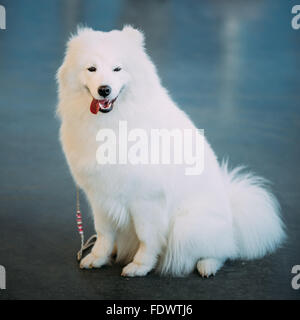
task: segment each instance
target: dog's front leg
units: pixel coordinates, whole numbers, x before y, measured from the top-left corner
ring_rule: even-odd
[[[95,227],[97,234],[97,238],[96,242],[91,251],[85,258],[83,258],[80,264],[80,268],[85,269],[95,268],[99,268],[104,265],[108,263],[114,247],[115,232],[113,229],[109,220],[101,210],[94,210],[94,219]]]
[[[141,202],[136,202],[131,206],[130,210],[133,220],[137,236],[140,242],[138,250],[134,257],[133,261],[123,268],[122,272],[122,276],[127,276],[131,277],[138,276],[144,276],[153,269],[157,261],[157,257],[160,253],[163,244],[164,244],[167,227],[167,217],[160,203],[140,201]]]

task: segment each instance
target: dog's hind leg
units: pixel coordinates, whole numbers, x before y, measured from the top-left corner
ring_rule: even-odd
[[[226,259],[233,257],[236,253],[236,246],[234,240],[232,222],[230,218],[230,212],[223,211],[226,210],[224,203],[216,202],[212,202],[204,203],[204,198],[197,201],[193,201],[185,202],[183,207],[179,209],[179,211],[173,220],[166,250],[159,265],[159,270],[164,274],[171,274],[177,276],[183,276],[188,274],[194,270],[197,265],[198,272],[203,276],[209,276],[215,274],[222,266]]]
[[[225,261],[224,260],[224,259],[206,258],[208,259],[202,259],[198,261],[197,265],[197,269],[201,276],[203,277],[207,277],[207,278],[212,275],[214,276],[218,270],[222,267]]]

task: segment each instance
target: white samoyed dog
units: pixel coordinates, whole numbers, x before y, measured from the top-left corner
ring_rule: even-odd
[[[285,234],[284,227],[279,214],[279,206],[273,195],[266,189],[263,178],[241,173],[241,167],[229,172],[226,164],[219,164],[213,151],[204,137],[203,160],[203,171],[197,175],[184,175],[182,165],[138,165],[130,163],[99,164],[96,156],[99,143],[95,138],[100,129],[110,129],[118,135],[120,121],[126,121],[127,129],[142,128],[146,133],[153,129],[197,129],[186,114],[178,108],[160,82],[156,69],[145,50],[143,34],[129,25],[120,30],[108,32],[95,31],[89,28],[81,28],[68,42],[64,61],[57,74],[59,97],[57,112],[61,120],[60,137],[63,149],[74,180],[85,193],[93,212],[97,241],[89,254],[82,259],[80,268],[99,268],[110,261],[111,256],[115,251],[117,261],[125,265],[122,271],[123,276],[144,276],[153,269],[165,274],[180,276],[188,274],[197,268],[201,276],[207,277],[216,273],[227,259],[255,259],[273,251],[281,244]]]

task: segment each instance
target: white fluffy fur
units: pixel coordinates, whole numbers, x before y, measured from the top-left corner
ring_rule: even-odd
[[[177,107],[161,84],[155,68],[144,48],[144,38],[141,32],[128,26],[121,31],[102,32],[89,29],[82,29],[70,39],[64,61],[58,72],[59,96],[58,113],[61,119],[60,139],[72,174],[77,184],[84,190],[92,209],[98,239],[90,254],[81,261],[81,268],[99,267],[107,263],[115,245],[117,249],[117,261],[128,264],[124,268],[122,274],[128,276],[143,276],[155,267],[159,272],[182,276],[197,268],[201,276],[209,276],[216,273],[226,259],[251,259],[261,257],[279,246],[284,236],[283,226],[279,214],[279,207],[275,198],[263,185],[263,179],[247,174],[242,174],[239,168],[229,172],[226,165],[220,166],[209,144],[205,140],[204,171],[200,176],[185,176],[182,166],[160,165],[144,167],[129,165],[99,165],[96,161],[96,151],[98,147],[95,137],[100,128],[110,128],[118,132],[119,120],[126,120],[129,128],[142,128],[148,131],[152,128],[181,129],[195,128],[189,118]],[[97,88],[103,84],[112,86],[111,99],[119,95],[111,113],[96,115],[92,114],[89,109],[92,98],[99,99]],[[97,66],[97,72],[89,73],[86,69],[91,65]],[[122,66],[122,72],[112,72],[114,66]]]

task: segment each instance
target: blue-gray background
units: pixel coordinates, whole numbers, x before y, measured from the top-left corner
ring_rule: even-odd
[[[7,269],[7,291],[0,291],[0,299],[46,298],[153,299],[167,298],[190,299],[243,299],[300,298],[300,293],[291,288],[291,266],[300,263],[300,210],[299,133],[300,121],[299,102],[300,32],[291,28],[291,8],[297,2],[284,0],[254,1],[237,0],[219,1],[215,0],[197,1],[164,0],[159,1],[123,0],[106,1],[92,0],[1,0],[7,11],[7,30],[0,30],[0,263]],[[281,203],[289,237],[285,246],[275,254],[258,261],[228,262],[215,278],[203,280],[195,273],[184,279],[161,278],[154,274],[138,279],[120,278],[121,266],[106,267],[100,270],[80,271],[74,257],[79,245],[74,214],[74,186],[58,142],[58,122],[55,116],[56,94],[55,73],[63,58],[65,42],[79,23],[106,31],[131,23],[145,32],[147,49],[156,64],[163,81],[174,99],[191,117],[199,128],[204,128],[206,136],[219,157],[229,156],[232,165],[244,164],[273,182],[273,188]],[[93,232],[92,223],[87,204],[83,203],[86,232]]]

